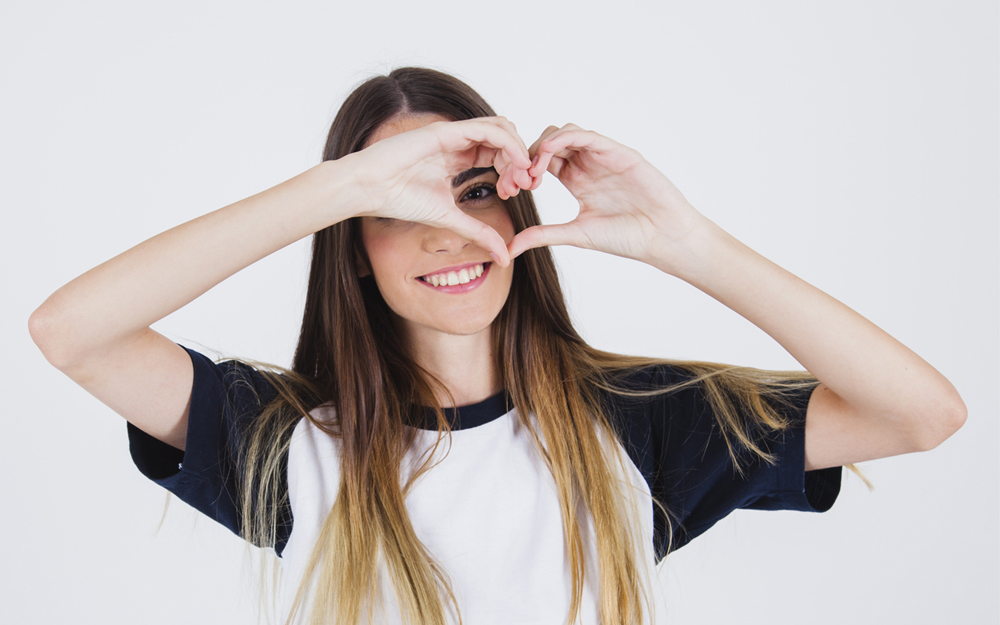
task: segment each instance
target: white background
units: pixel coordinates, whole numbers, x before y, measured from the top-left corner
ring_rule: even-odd
[[[329,123],[347,92],[362,79],[400,65],[426,65],[455,73],[480,91],[531,142],[545,126],[572,121],[635,147],[670,177],[696,207],[755,249],[855,308],[921,354],[955,383],[970,409],[966,427],[933,452],[872,462],[863,468],[878,488],[871,493],[849,475],[837,505],[827,514],[738,512],[669,559],[664,570],[672,623],[998,623],[998,8],[996,2],[738,2],[552,3],[283,3],[269,8],[244,2],[7,2],[0,11],[0,165],[4,416],[0,460],[0,623],[247,623],[254,615],[243,543],[174,499],[158,534],[165,495],[131,467],[123,421],[47,364],[27,337],[27,318],[49,293],[84,270],[169,227],[272,186],[317,163]],[[788,368],[797,364],[765,334],[695,289],[648,267],[590,252],[559,248],[557,257],[576,323],[593,345],[621,352]],[[289,364],[300,318],[307,264],[307,244],[301,241],[248,269],[156,326],[173,338],[214,353]],[[570,220],[575,203],[553,178],[536,193],[546,222]]]

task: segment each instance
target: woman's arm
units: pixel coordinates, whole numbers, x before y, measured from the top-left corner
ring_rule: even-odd
[[[335,161],[327,161],[275,187],[161,233],[80,276],[55,292],[33,313],[29,321],[30,334],[47,359],[77,383],[142,430],[179,449],[184,449],[193,372],[190,358],[180,347],[148,326],[190,302],[232,274],[296,240],[355,215],[377,215],[428,223],[461,233],[507,261],[505,241],[496,232],[457,208],[447,178],[474,166],[495,166],[501,174],[500,192],[509,195],[531,183],[525,172],[529,164],[526,149],[505,119],[435,124],[379,143],[363,151]]]
[[[89,271],[57,290],[33,313],[29,321],[30,334],[47,359],[86,390],[145,432],[179,449],[184,449],[187,411],[193,375],[190,359],[183,349],[148,326],[190,302],[226,278],[267,255],[319,229],[349,216],[349,207],[326,199],[337,196],[344,181],[338,162],[325,162],[275,187],[161,233]]]
[[[806,417],[806,468],[811,470],[934,448],[964,424],[967,410],[953,386],[927,362],[850,308],[760,256],[696,211],[671,182],[634,151],[602,136],[571,125],[561,129],[549,128],[530,150],[537,160],[531,173],[538,178],[544,168],[558,177],[580,202],[580,216],[568,224],[535,227],[521,232],[510,245],[512,256],[539,245],[570,244],[637,259],[687,281],[740,314],[773,337],[822,383],[811,398]]]
[[[688,263],[675,274],[734,310],[772,336],[822,383],[811,397],[806,418],[806,470],[824,468],[934,448],[956,431],[964,422],[966,414],[964,403],[948,380],[916,354],[853,310],[753,251],[709,221],[691,234]],[[651,262],[661,269],[674,266],[654,254]]]

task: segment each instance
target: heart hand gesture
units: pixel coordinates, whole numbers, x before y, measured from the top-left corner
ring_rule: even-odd
[[[502,117],[451,122],[439,121],[389,137],[345,158],[354,164],[354,215],[421,223],[449,230],[466,238],[488,251],[502,265],[509,263],[506,242],[494,229],[456,207],[450,182],[454,176],[468,169],[493,167],[498,172],[497,193],[503,200],[536,183],[527,171],[531,164],[527,149],[511,123]]]
[[[545,171],[555,175],[579,202],[580,210],[577,218],[565,224],[533,226],[517,234],[508,247],[512,258],[531,248],[553,245],[569,245],[596,250],[653,264],[653,258],[663,259],[665,251],[674,250],[666,256],[683,255],[681,242],[707,220],[691,206],[676,187],[637,152],[597,133],[569,124],[561,128],[548,127],[528,151],[534,158],[528,173],[535,179],[531,189],[537,188]]]

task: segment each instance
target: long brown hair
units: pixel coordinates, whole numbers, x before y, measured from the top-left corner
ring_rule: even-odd
[[[446,575],[415,534],[404,503],[406,491],[427,464],[405,486],[400,484],[400,465],[424,406],[435,406],[434,380],[406,353],[389,309],[370,278],[359,278],[355,258],[360,245],[358,219],[346,220],[315,233],[306,307],[291,373],[270,376],[280,394],[258,420],[244,456],[243,534],[256,544],[274,544],[281,508],[289,503],[275,487],[288,451],[288,433],[301,416],[340,441],[342,466],[339,495],[325,523],[299,589],[292,615],[302,607],[311,579],[316,583],[310,622],[358,623],[377,602],[377,574],[380,557],[386,563],[405,619],[411,623],[442,625],[446,622],[446,599],[458,610]],[[575,621],[580,610],[585,575],[599,575],[600,613],[604,623],[639,623],[646,609],[648,576],[632,547],[637,519],[616,477],[624,462],[615,447],[601,442],[615,440],[601,393],[620,392],[618,374],[638,366],[669,362],[611,354],[589,347],[572,326],[549,249],[529,249],[515,261],[510,295],[493,324],[495,363],[520,419],[552,473],[558,492],[572,583],[571,607],[566,623]],[[323,157],[330,161],[363,149],[375,131],[390,119],[407,114],[435,113],[457,121],[496,115],[479,94],[454,77],[430,69],[402,68],[366,81],[348,96],[331,126]],[[735,459],[740,448],[767,456],[755,443],[758,433],[788,425],[773,407],[790,384],[772,384],[772,373],[705,363],[672,363],[692,373],[691,382],[703,385]],[[505,202],[517,232],[541,222],[530,193],[524,191]],[[581,513],[592,516],[598,558],[596,570],[586,570]],[[308,412],[321,402],[334,407],[336,422],[319,421]],[[792,386],[809,383],[805,374],[782,374]],[[439,442],[449,429],[439,409]]]

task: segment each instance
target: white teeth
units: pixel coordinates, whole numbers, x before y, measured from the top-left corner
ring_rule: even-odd
[[[446,273],[424,276],[420,279],[434,286],[448,286],[461,284],[465,284],[482,276],[484,271],[483,263],[462,269],[457,272],[451,271]]]

